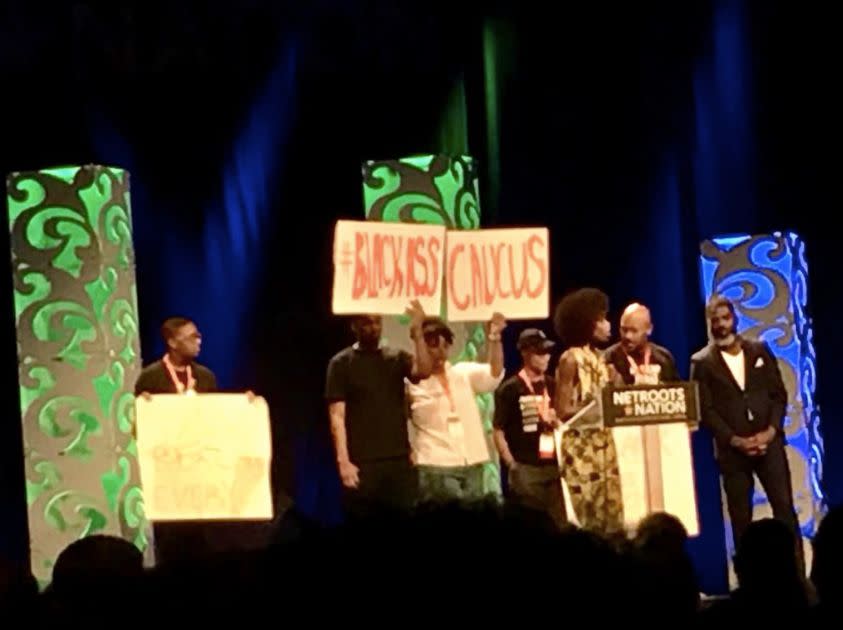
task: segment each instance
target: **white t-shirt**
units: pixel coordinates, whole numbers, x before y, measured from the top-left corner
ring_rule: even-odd
[[[741,390],[745,390],[745,365],[744,352],[742,349],[736,356],[728,352],[720,351],[728,367],[735,379]]]
[[[416,384],[406,381],[411,404],[411,416],[409,424],[409,437],[416,464],[435,466],[464,466],[489,461],[490,455],[480,413],[475,398],[477,394],[493,392],[504,378],[504,370],[497,378],[491,375],[490,365],[472,362],[463,362],[452,365],[446,362],[445,371],[454,405],[454,410],[437,376],[432,376]]]

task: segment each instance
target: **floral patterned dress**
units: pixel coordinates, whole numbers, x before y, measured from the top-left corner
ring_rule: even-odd
[[[580,429],[570,428],[562,435],[561,448],[563,463],[563,475],[570,492],[572,504],[581,527],[606,534],[620,533],[624,530],[622,499],[617,454],[610,429],[588,428]],[[581,402],[589,396],[599,396],[600,389],[609,382],[608,366],[602,356],[589,347],[580,347],[567,350],[575,359],[577,367],[577,381],[574,388],[574,403]]]

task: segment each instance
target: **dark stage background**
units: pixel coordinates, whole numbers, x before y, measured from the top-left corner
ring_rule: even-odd
[[[835,397],[843,339],[838,335],[840,243],[835,214],[841,206],[839,61],[842,47],[829,9],[775,2],[670,2],[557,5],[552,12],[535,2],[363,2],[322,0],[300,3],[242,0],[237,3],[69,2],[52,11],[24,2],[5,2],[0,10],[0,49],[4,110],[0,165],[4,173],[65,164],[101,163],[127,168],[131,182],[144,362],[159,356],[158,324],[176,312],[195,318],[205,335],[203,358],[227,389],[253,389],[269,398],[274,421],[278,491],[293,497],[301,511],[325,523],[338,521],[338,489],[321,395],[326,361],[349,340],[346,323],[330,315],[331,225],[338,217],[362,218],[361,162],[428,152],[470,152],[481,164],[481,205],[484,225],[546,225],[551,228],[554,296],[583,285],[602,286],[612,297],[613,315],[632,298],[653,306],[656,340],[672,348],[686,377],[689,354],[705,342],[697,264],[699,240],[719,234],[794,229],[807,240],[826,453],[825,487],[832,503],[843,497],[843,402]],[[10,273],[2,276],[3,354],[6,412],[1,426],[0,555],[23,558],[26,536]],[[708,435],[698,434],[695,442],[703,535],[692,544],[705,590],[725,589],[721,508]],[[506,342],[512,361],[519,322],[507,329]]]

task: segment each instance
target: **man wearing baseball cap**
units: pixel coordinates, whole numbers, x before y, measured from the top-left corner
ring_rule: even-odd
[[[508,487],[507,500],[514,505],[546,513],[558,528],[567,523],[560,480],[561,475],[555,447],[554,428],[559,424],[552,399],[555,390],[552,377],[546,374],[554,344],[540,329],[528,328],[520,334],[517,345],[522,357],[522,368],[516,375],[503,382],[497,391],[495,401],[494,438],[501,458],[508,468]]]

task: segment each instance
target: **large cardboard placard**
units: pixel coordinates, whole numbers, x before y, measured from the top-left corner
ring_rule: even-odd
[[[546,319],[549,315],[549,232],[547,228],[513,228],[470,231],[449,231],[447,237],[446,271],[447,315],[449,321],[488,321],[496,311],[511,319]]]
[[[273,515],[270,481],[272,450],[268,408],[265,400],[259,397],[252,400],[241,394],[205,394],[187,395],[166,394],[138,398],[136,404],[137,444],[146,515],[154,521],[205,520],[242,520],[271,519]]]
[[[333,280],[332,311],[336,314],[369,314],[402,315],[412,300],[418,300],[425,312],[438,314],[441,308],[446,232],[445,227],[433,225],[341,220],[335,226],[333,255],[334,273]]]

